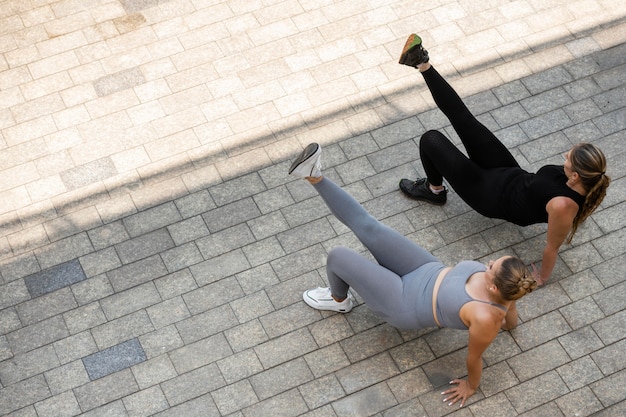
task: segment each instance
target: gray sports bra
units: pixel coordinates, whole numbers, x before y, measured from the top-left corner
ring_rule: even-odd
[[[438,291],[436,306],[437,318],[442,327],[448,327],[458,329],[466,330],[467,326],[462,321],[459,315],[460,310],[462,306],[471,301],[477,301],[492,305],[506,312],[507,308],[499,304],[472,298],[465,289],[465,285],[470,276],[478,272],[482,272],[486,271],[486,267],[481,263],[474,261],[464,261],[459,263],[450,270],[443,279]]]

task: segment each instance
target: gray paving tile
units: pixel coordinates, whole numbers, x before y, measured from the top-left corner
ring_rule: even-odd
[[[82,360],[89,377],[92,381],[106,376],[116,372],[130,367],[146,360],[145,353],[137,339],[130,340],[108,348],[83,358]]]
[[[25,283],[31,296],[36,297],[49,293],[83,280],[87,278],[78,259],[74,260],[52,267],[24,278]]]

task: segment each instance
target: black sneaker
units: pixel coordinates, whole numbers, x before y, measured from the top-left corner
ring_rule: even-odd
[[[408,179],[402,179],[399,184],[400,190],[406,195],[414,199],[428,202],[437,205],[442,205],[446,203],[447,199],[447,190],[445,187],[440,193],[436,194],[430,190],[427,178],[422,178],[415,181],[412,181]]]
[[[428,52],[422,46],[422,41],[420,37],[415,34],[411,34],[408,38],[403,48],[399,62],[401,64],[413,67],[417,67],[417,65],[428,62],[429,60]]]

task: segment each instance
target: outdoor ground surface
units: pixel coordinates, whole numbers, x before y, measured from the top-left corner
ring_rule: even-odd
[[[355,416],[625,416],[626,401],[626,6],[617,0],[459,0],[397,1],[379,0],[0,0],[0,416],[123,416],[342,417]],[[603,203],[561,252],[550,283],[519,302],[520,327],[500,334],[485,354],[481,389],[462,410],[443,404],[439,391],[450,379],[465,376],[466,332],[451,330],[399,331],[379,321],[362,303],[347,315],[318,312],[301,302],[302,291],[326,283],[325,262],[328,250],[339,245],[365,250],[348,230],[332,217],[310,185],[285,175],[292,160],[310,141],[322,143],[325,173],[355,195],[373,215],[427,248],[448,265],[468,258],[483,261],[514,253],[529,263],[540,261],[546,226],[521,227],[477,215],[452,192],[443,208],[409,200],[398,191],[398,180],[423,174],[416,143],[427,129],[441,129],[458,144],[458,138],[431,98],[418,71],[396,64],[407,35],[421,34],[435,66],[452,84],[475,114],[509,147],[522,166],[533,171],[546,163],[563,163],[562,154],[578,141],[594,142],[606,152],[613,182]]]

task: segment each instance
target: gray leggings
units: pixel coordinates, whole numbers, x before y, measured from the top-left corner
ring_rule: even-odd
[[[371,310],[393,326],[404,329],[413,329],[427,327],[435,324],[432,318],[432,285],[437,274],[444,266],[430,253],[398,232],[383,224],[373,217],[349,194],[329,179],[325,177],[314,186],[334,216],[351,229],[376,260],[378,264],[350,249],[343,247],[336,247],[329,252],[327,263],[327,275],[333,296],[341,298],[346,297],[350,286],[360,295]]]

